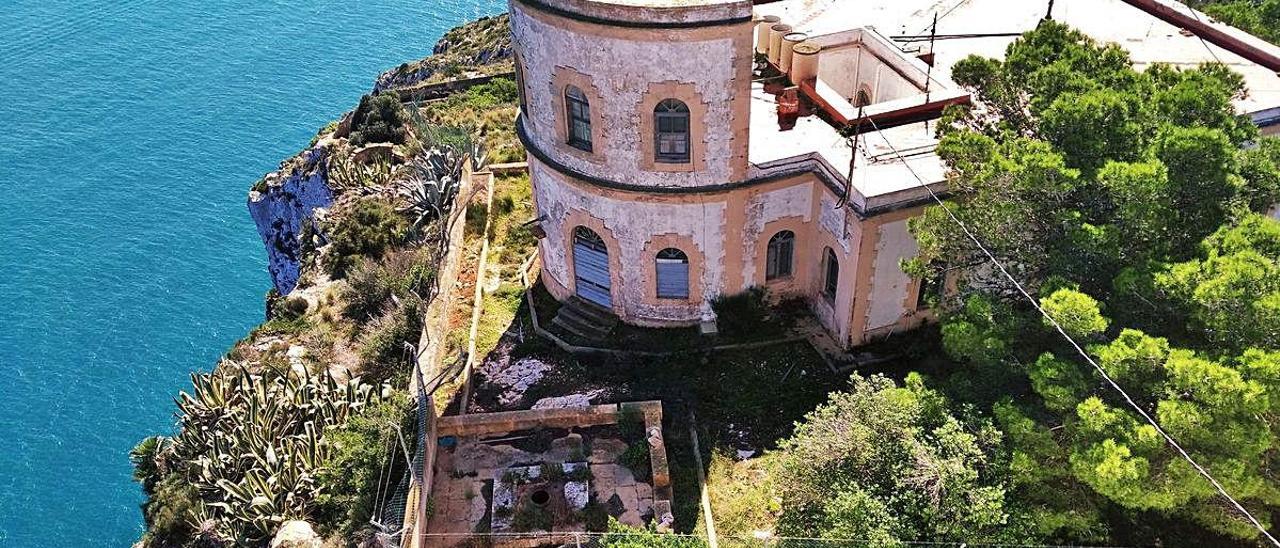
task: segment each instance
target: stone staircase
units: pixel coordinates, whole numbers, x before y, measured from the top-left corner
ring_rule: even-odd
[[[566,334],[578,341],[586,343],[598,343],[606,338],[619,321],[617,317],[610,311],[600,306],[582,299],[575,295],[563,302],[551,324],[553,332],[557,331],[562,335]]]

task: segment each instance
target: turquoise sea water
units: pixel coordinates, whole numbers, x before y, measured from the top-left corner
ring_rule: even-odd
[[[218,357],[262,317],[262,296],[269,286],[264,254],[244,205],[247,189],[259,176],[302,147],[318,128],[354,104],[381,70],[428,54],[442,31],[465,20],[504,9],[498,0],[295,0],[112,0],[0,0],[0,546],[128,546],[142,531],[139,488],[131,482],[127,451],[144,435],[172,431],[175,393],[189,385],[188,372],[209,369]]]

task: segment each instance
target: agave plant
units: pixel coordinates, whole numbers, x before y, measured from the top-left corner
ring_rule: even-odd
[[[454,147],[436,146],[416,157],[410,164],[409,176],[400,183],[398,193],[407,203],[400,210],[414,218],[412,229],[416,232],[429,221],[443,217],[451,208],[460,186],[465,158]]]
[[[343,193],[350,190],[354,190],[375,192],[389,187],[396,171],[389,158],[382,155],[375,155],[367,162],[361,162],[356,160],[351,153],[334,153],[329,156],[327,167],[327,178],[330,187],[337,193]]]
[[[190,518],[197,528],[216,528],[219,534],[243,543],[257,543],[271,536],[284,521],[305,516],[309,506],[324,488],[315,479],[318,471],[329,464],[332,452],[324,437],[327,430],[343,427],[352,415],[381,398],[380,392],[356,377],[343,384],[328,372],[318,375],[273,371],[254,372],[226,361],[212,374],[192,374],[192,393],[181,393],[176,401],[181,413],[181,432],[170,441],[159,440],[139,447],[138,458],[156,460],[152,453],[167,452],[173,457],[165,461],[179,464],[186,479],[198,490],[203,505]]]

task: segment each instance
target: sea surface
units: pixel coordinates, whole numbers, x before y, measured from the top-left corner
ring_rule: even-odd
[[[127,451],[145,436],[173,431],[176,392],[188,388],[191,371],[208,371],[227,348],[261,320],[267,279],[264,251],[245,207],[247,189],[257,178],[306,145],[316,130],[354,105],[382,70],[427,55],[444,30],[471,18],[502,11],[500,0],[295,0],[0,0],[0,546],[129,546],[142,532],[140,488],[132,481]]]

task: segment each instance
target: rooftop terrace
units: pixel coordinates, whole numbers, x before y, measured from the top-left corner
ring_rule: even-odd
[[[836,33],[857,26],[871,26],[908,49],[925,46],[921,38],[910,41],[901,37],[928,35],[935,13],[938,17],[937,32],[940,36],[967,34],[1014,34],[1031,30],[1046,14],[1048,2],[1023,0],[896,0],[892,2],[856,3],[856,9],[846,0],[784,0],[756,7],[756,15],[777,15],[797,29],[813,35]],[[1188,32],[1122,0],[1073,0],[1054,4],[1053,18],[1080,30],[1099,41],[1116,43],[1125,48],[1138,70],[1157,62],[1181,66],[1194,66],[1207,62],[1220,61],[1244,76],[1249,94],[1236,102],[1241,113],[1253,114],[1280,107],[1280,77],[1271,69]],[[950,77],[950,66],[971,53],[999,59],[1016,35],[973,38],[943,39],[936,41],[936,76]],[[1172,0],[1148,0],[1151,4],[1186,15],[1247,46],[1280,58],[1280,48],[1210,18]]]
[[[944,76],[933,74],[929,66],[871,29],[858,28],[807,38],[822,47],[816,81],[802,84],[796,92],[805,96],[804,102],[814,112],[803,112],[791,122],[784,124],[779,115],[779,90],[760,81],[752,84],[750,160],[756,176],[768,176],[808,163],[840,189],[848,185],[852,166],[852,202],[862,210],[882,208],[927,197],[927,191],[921,187],[917,176],[942,190],[945,170],[936,154],[932,120],[945,104],[968,101],[968,94]],[[841,133],[842,127],[861,128],[855,153],[854,140]]]

